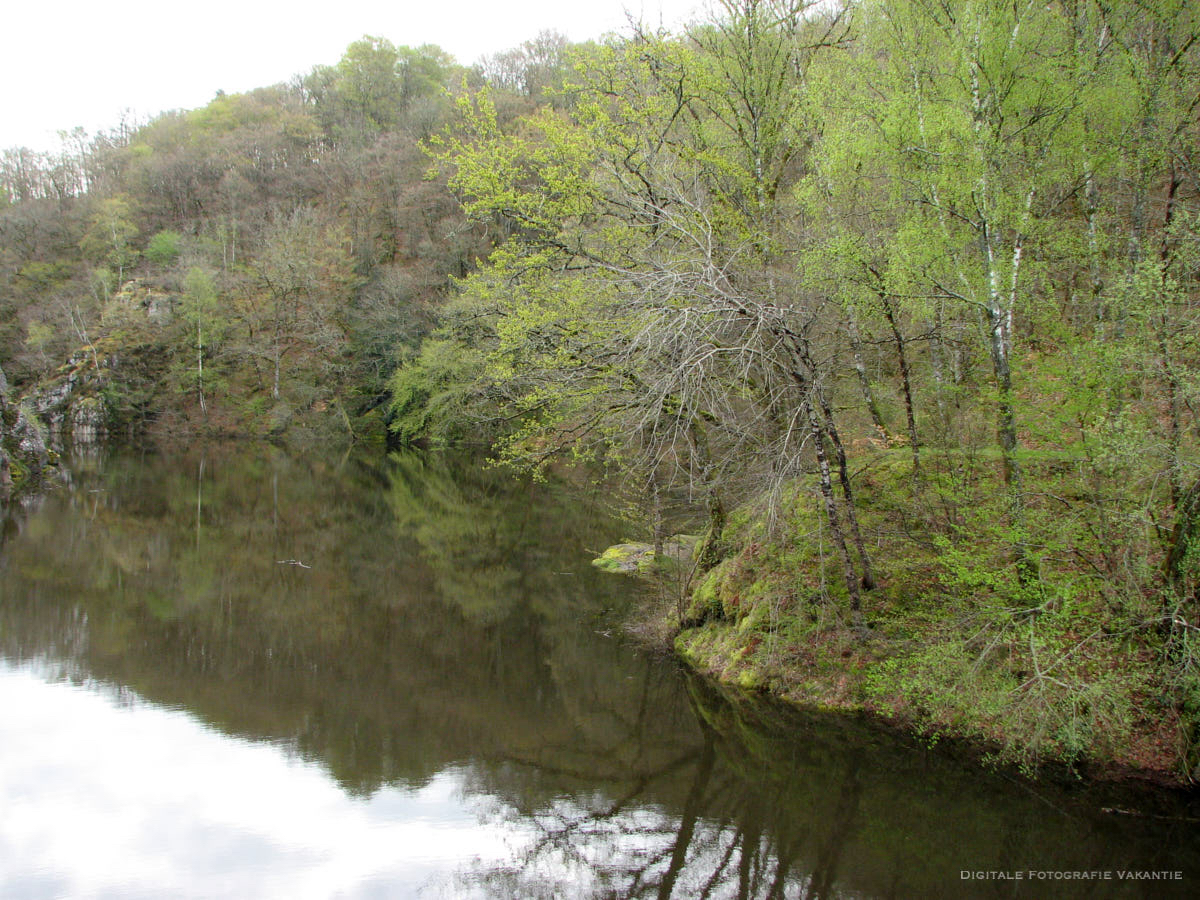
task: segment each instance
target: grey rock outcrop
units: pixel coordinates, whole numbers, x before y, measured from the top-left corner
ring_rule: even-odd
[[[99,393],[103,385],[103,378],[96,370],[95,359],[92,354],[79,352],[53,377],[40,383],[27,394],[27,402],[49,431],[49,441],[55,446],[91,447],[100,443],[107,437],[109,414],[104,402]]]

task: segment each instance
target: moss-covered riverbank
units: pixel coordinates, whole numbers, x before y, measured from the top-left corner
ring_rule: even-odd
[[[1106,550],[1099,534],[1064,554],[1064,522],[1047,517],[1029,531],[1037,550],[1035,579],[1024,581],[1010,554],[1006,529],[993,524],[997,511],[981,505],[947,533],[902,512],[911,500],[911,480],[883,454],[861,479],[864,531],[877,564],[877,587],[862,594],[861,617],[855,615],[838,579],[837,561],[822,530],[819,509],[799,483],[788,496],[735,512],[721,537],[726,558],[705,573],[693,564],[663,566],[655,577],[653,622],[642,630],[670,643],[687,664],[723,683],[768,692],[809,708],[870,713],[934,743],[952,738],[986,761],[1027,771],[1069,771],[1086,778],[1136,778],[1180,787],[1196,783],[1196,688],[1174,651],[1171,630],[1160,627],[1162,594],[1135,592],[1093,572],[1080,561],[1102,559]],[[1147,570],[1162,561],[1145,559]]]
[[[893,681],[894,673],[907,668],[919,677],[921,663],[879,640],[862,645],[846,633],[815,634],[804,646],[796,643],[783,647],[732,625],[710,623],[681,631],[674,639],[675,652],[691,667],[716,681],[750,690],[768,692],[806,709],[868,714],[910,732],[931,746],[950,740],[960,752],[986,765],[1015,766],[1028,775],[1044,774],[1100,780],[1132,780],[1179,788],[1193,785],[1193,779],[1180,769],[1178,723],[1174,717],[1156,719],[1142,711],[1129,715],[1129,721],[1118,722],[1115,734],[1094,733],[1097,739],[1087,747],[1072,736],[1033,720],[1017,698],[1006,708],[995,693],[972,695],[974,688],[965,680],[954,683],[946,676],[940,687],[961,692],[957,698],[916,695],[917,677]],[[1046,710],[1062,719],[1076,711]],[[1120,715],[1120,698],[1114,698],[1110,711]],[[954,648],[942,647],[936,651],[949,657]],[[928,672],[931,683],[939,673]]]

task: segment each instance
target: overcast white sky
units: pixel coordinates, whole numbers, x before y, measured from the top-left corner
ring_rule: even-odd
[[[283,81],[316,65],[335,63],[349,43],[368,33],[401,45],[439,44],[466,65],[486,54],[513,47],[544,29],[558,30],[576,41],[623,29],[627,10],[637,18],[674,27],[704,6],[704,0],[329,0],[208,0],[184,4],[153,0],[52,0],[41,3],[13,3],[6,9],[0,68],[0,148],[24,145],[44,150],[57,146],[56,131],[82,126],[90,132],[115,126],[126,108],[143,118],[167,109],[201,107],[219,90],[233,93]]]

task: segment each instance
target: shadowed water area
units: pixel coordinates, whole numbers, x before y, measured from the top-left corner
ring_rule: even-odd
[[[3,519],[0,570],[0,897],[86,897],[1193,897],[1200,889],[1200,812],[1178,797],[1024,784],[845,717],[803,714],[719,691],[621,636],[634,583],[592,570],[590,556],[624,535],[606,511],[605,492],[581,479],[532,484],[453,455],[293,457],[271,449],[242,447],[167,457],[126,453],[72,462],[67,484]]]

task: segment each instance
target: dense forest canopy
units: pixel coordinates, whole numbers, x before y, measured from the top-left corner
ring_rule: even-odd
[[[127,365],[108,366],[101,381],[113,426],[154,424],[163,431],[255,430],[274,416],[284,425],[293,412],[335,407],[354,417],[379,400],[383,378],[427,327],[431,310],[448,290],[448,276],[464,272],[483,249],[443,187],[424,178],[428,163],[419,143],[444,124],[451,109],[448,89],[476,76],[435,47],[400,48],[381,38],[364,38],[351,46],[337,66],[321,66],[295,81],[239,95],[220,95],[202,109],[167,113],[137,128],[124,127],[91,139],[74,131],[58,155],[5,150],[0,171],[3,301],[0,317],[0,348],[10,379],[20,386],[49,375],[83,346],[126,357]]]
[[[759,677],[778,683],[798,658],[819,669],[828,628],[855,635],[862,657],[870,703],[1067,757],[1150,733],[1178,765],[1194,766],[1200,709],[1198,412],[1200,13],[1188,0],[1006,2],[719,0],[711,17],[674,34],[645,27],[582,46],[548,33],[466,69],[435,47],[405,47],[371,36],[354,43],[339,62],[294,80],[93,137],[71,131],[55,155],[8,149],[0,160],[0,355],[10,382],[32,394],[68,377],[97,393],[111,431],[280,433],[303,426],[358,436],[388,427],[397,441],[489,440],[509,463],[536,469],[566,451],[614,462],[649,510],[665,495],[685,495],[708,520],[679,618],[712,641],[732,640]]]

